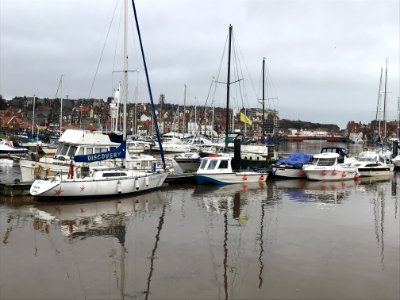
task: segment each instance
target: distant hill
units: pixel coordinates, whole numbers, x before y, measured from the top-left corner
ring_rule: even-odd
[[[339,132],[340,130],[339,126],[334,124],[329,124],[311,123],[311,122],[296,120],[298,121],[284,119],[280,119],[282,120],[279,120],[279,128],[282,129],[290,129],[288,128],[296,129],[315,130],[320,129],[324,129],[328,131],[330,131]]]

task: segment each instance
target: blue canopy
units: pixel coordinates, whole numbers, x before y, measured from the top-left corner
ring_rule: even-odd
[[[77,162],[91,162],[104,160],[111,159],[122,158],[120,159],[125,158],[126,154],[126,142],[122,142],[118,147],[112,150],[105,152],[96,153],[88,155],[78,155],[74,157],[74,161]]]
[[[293,153],[289,155],[287,159],[284,159],[277,161],[275,165],[279,165],[284,164],[292,166],[297,168],[301,168],[303,165],[307,163],[312,159],[313,155],[307,153],[299,152],[297,153]]]

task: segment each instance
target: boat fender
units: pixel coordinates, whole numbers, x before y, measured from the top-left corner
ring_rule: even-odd
[[[326,171],[322,171],[321,173],[323,176],[327,175],[327,172]]]
[[[145,184],[148,188],[149,184],[149,177],[145,177]]]
[[[121,182],[119,180],[117,183],[117,192],[120,193],[122,192]]]
[[[265,179],[263,175],[261,175],[259,179],[260,181],[264,181]]]
[[[341,176],[343,177],[343,178],[347,176],[346,172],[343,172]]]
[[[337,175],[337,171],[335,169],[332,173],[332,175]]]
[[[305,175],[304,171],[301,171],[299,175],[302,177],[306,176]]]
[[[139,181],[137,177],[135,180],[135,186],[136,190],[139,190]]]
[[[245,174],[242,179],[245,181],[247,180],[247,176]]]

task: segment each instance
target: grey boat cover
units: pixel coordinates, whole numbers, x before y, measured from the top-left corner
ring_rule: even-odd
[[[292,166],[296,168],[301,168],[303,165],[304,164],[308,163],[313,157],[313,155],[307,153],[301,152],[296,152],[298,153],[293,153],[289,155],[287,159],[283,159],[276,162],[277,163],[274,164],[278,166],[283,164]]]

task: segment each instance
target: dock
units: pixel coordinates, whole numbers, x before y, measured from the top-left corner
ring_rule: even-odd
[[[16,196],[30,196],[29,190],[32,184],[32,182],[0,182],[0,195],[5,196],[13,197]]]

